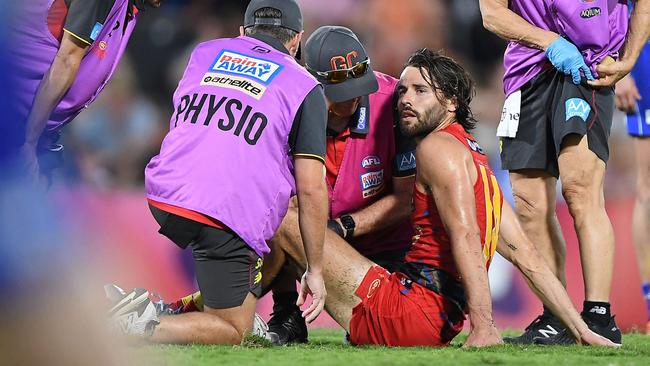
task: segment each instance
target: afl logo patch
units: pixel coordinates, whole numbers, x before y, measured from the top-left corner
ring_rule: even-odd
[[[370,155],[372,156],[367,156],[363,159],[361,164],[363,168],[369,168],[381,165],[381,160],[378,156]]]

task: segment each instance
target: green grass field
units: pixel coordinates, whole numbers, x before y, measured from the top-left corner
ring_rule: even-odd
[[[500,346],[481,349],[461,349],[460,345],[466,336],[458,336],[449,348],[398,348],[376,347],[351,347],[343,344],[343,331],[319,329],[310,332],[310,344],[304,345],[281,347],[267,347],[256,345],[230,347],[220,346],[149,346],[132,350],[136,359],[142,358],[143,364],[172,365],[247,365],[251,364],[266,365],[350,365],[354,366],[371,365],[425,365],[429,366],[448,365],[542,365],[546,366],[567,365],[634,365],[645,366],[650,365],[650,336],[635,334],[624,335],[623,346],[619,349],[573,346],[569,347],[513,346]]]

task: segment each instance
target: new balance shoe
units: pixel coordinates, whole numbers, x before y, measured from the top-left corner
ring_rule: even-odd
[[[615,322],[614,316],[610,317],[607,324],[599,324],[593,320],[583,315],[583,319],[590,330],[608,339],[618,346],[622,345],[622,339],[621,332]],[[577,341],[567,329],[562,329],[564,330],[557,335],[546,338],[537,337],[533,340],[535,344],[544,345],[572,345],[577,343]]]
[[[308,340],[308,333],[305,320],[302,315],[299,307],[294,304],[281,305],[276,303],[270,320],[268,324],[269,328],[269,332],[274,338],[278,338],[276,344],[281,345],[292,343],[306,343]]]
[[[156,308],[149,298],[149,292],[141,288],[137,288],[118,299],[114,298],[117,301],[108,312],[111,330],[114,332],[135,336],[148,336],[152,334],[155,327],[159,322]]]
[[[528,325],[522,335],[515,337],[504,337],[503,339],[504,343],[511,344],[533,344],[535,338],[549,338],[558,335],[565,329],[561,322],[552,314],[544,312],[543,314],[539,316]]]

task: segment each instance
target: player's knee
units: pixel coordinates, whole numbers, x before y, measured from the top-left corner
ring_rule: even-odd
[[[541,222],[541,219],[548,216],[549,208],[544,199],[537,199],[531,195],[521,191],[519,192],[513,192],[514,201],[517,214],[520,221],[525,225],[535,222]]]
[[[581,180],[568,179],[562,182],[562,193],[571,214],[575,218],[580,217],[588,210],[593,209],[594,205],[598,204],[598,200],[594,198],[597,196],[593,186],[588,182]]]

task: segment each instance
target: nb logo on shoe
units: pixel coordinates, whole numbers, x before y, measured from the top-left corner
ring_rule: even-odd
[[[548,338],[552,336],[558,335],[558,331],[553,328],[552,326],[548,325],[547,324],[546,329],[540,329],[537,331],[545,337]]]
[[[605,315],[606,313],[606,309],[603,307],[595,306],[588,311],[591,313],[596,313],[601,315]]]

